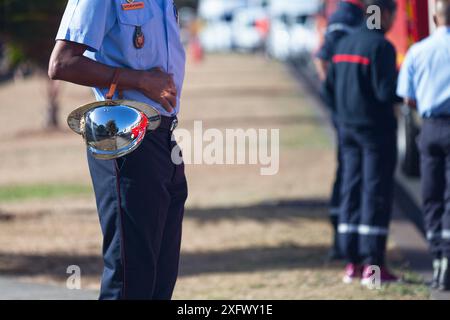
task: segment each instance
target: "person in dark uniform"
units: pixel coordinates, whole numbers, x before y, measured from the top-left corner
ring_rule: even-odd
[[[315,59],[316,68],[321,81],[325,81],[326,76],[329,64],[330,64],[336,45],[343,37],[356,31],[364,21],[364,5],[361,0],[341,0],[336,11],[331,15],[327,23],[327,28],[325,33],[324,42],[316,54]]]
[[[139,148],[127,156],[114,160],[97,160],[89,151],[87,156],[95,193],[103,237],[104,269],[99,299],[170,299],[177,279],[181,237],[181,228],[187,191],[187,186],[183,164],[175,165],[170,157],[175,144],[172,140],[172,131],[176,127],[185,67],[185,53],[180,40],[177,11],[172,0],[69,0],[57,37],[49,68],[49,78],[67,81],[86,86],[92,87],[98,101],[105,100],[109,86],[113,81],[118,80],[118,87],[125,99],[139,101],[155,107],[162,116],[161,126],[147,135]]]
[[[450,0],[437,0],[435,20],[438,27],[434,34],[411,47],[402,66],[400,73],[397,94],[405,98],[406,104],[418,110],[423,119],[423,124],[418,144],[421,155],[422,195],[426,230],[431,252],[434,260],[433,264],[434,274],[431,286],[442,290],[450,290],[450,272],[449,268],[450,250],[450,72],[449,68],[450,64]]]
[[[364,21],[364,7],[360,0],[342,0],[337,10],[329,19],[324,41],[323,44],[317,53],[315,61],[317,72],[321,81],[325,81],[327,70],[333,56],[336,45],[342,38],[358,29]],[[339,133],[337,124],[333,113],[332,120],[336,132],[337,158],[337,164],[330,204],[330,218],[333,229],[333,245],[329,253],[329,260],[341,259],[342,255],[339,249],[337,235],[337,230],[339,210],[340,200],[340,190],[342,178],[342,169],[341,152],[339,142]]]
[[[340,247],[348,262],[343,280],[346,284],[362,277],[362,284],[369,284],[374,266],[378,266],[380,270],[381,282],[397,281],[397,277],[389,272],[385,264],[385,252],[393,199],[393,179],[397,156],[396,139],[396,119],[394,113],[394,104],[397,98],[395,93],[397,77],[396,62],[396,52],[392,44],[385,38],[385,34],[392,27],[396,12],[396,2],[392,0],[367,0],[366,6],[377,5],[381,12],[379,28],[372,28],[367,22],[356,32],[344,38],[337,44],[328,73],[324,89],[324,94],[330,105],[334,106],[340,134],[340,142],[342,151],[343,171],[338,230]]]

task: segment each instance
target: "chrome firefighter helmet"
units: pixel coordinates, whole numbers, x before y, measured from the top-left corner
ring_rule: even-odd
[[[115,159],[126,155],[132,152],[138,148],[142,142],[148,130],[154,130],[158,128],[161,122],[161,117],[158,111],[149,105],[135,101],[123,100],[107,100],[89,104],[81,107],[73,111],[68,118],[68,124],[71,129],[82,136],[86,143],[89,150],[95,158],[107,160]]]

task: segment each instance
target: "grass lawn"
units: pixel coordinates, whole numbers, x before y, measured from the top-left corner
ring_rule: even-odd
[[[32,199],[43,199],[58,198],[68,196],[72,196],[87,195],[93,192],[91,186],[75,185],[53,184],[46,185],[42,184],[38,185],[24,185],[0,186],[0,202],[24,201]]]

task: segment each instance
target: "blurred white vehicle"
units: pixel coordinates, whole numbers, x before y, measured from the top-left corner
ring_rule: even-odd
[[[310,16],[301,16],[297,17],[297,21],[291,27],[290,31],[289,56],[292,58],[313,53],[320,45],[320,37],[317,30],[316,19]]]
[[[249,52],[264,48],[265,43],[268,33],[269,23],[267,11],[262,7],[249,7],[245,8],[239,9],[234,12],[234,16],[232,24],[232,30],[233,44],[236,50]]]
[[[231,23],[224,21],[212,21],[205,25],[202,29],[199,34],[199,39],[202,47],[205,51],[210,52],[226,52],[232,50],[233,45]]]
[[[319,45],[320,38],[316,30],[315,23],[315,16],[320,10],[321,0],[271,0],[269,7],[269,13],[271,20],[271,27],[267,43],[267,51],[270,56],[280,60],[285,60],[314,51]]]
[[[200,43],[205,51],[210,52],[226,52],[233,49],[232,29],[233,11],[246,5],[246,0],[200,0],[199,2],[198,13],[200,18],[203,22],[203,27],[199,34]]]
[[[266,49],[269,55],[274,58],[283,61],[289,59],[290,49],[290,31],[287,24],[279,17],[276,18],[272,17],[270,30],[269,35],[267,40]]]
[[[234,10],[246,6],[247,2],[246,0],[200,0],[198,7],[198,14],[200,18],[206,21],[216,21],[221,20],[227,15],[232,15]]]

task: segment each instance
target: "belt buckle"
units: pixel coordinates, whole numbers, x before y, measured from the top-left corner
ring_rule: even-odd
[[[172,131],[172,132],[177,128],[178,124],[178,120],[176,117],[172,122],[170,127],[170,131]]]

